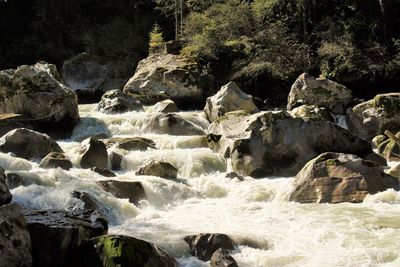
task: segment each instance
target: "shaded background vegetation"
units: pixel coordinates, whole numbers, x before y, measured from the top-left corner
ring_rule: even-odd
[[[182,54],[207,67],[216,77],[219,85],[231,79],[237,81],[244,90],[261,98],[266,98],[272,105],[279,105],[285,102],[290,86],[300,73],[305,72],[334,79],[352,89],[356,97],[369,98],[379,92],[400,91],[400,0],[256,0],[252,1],[236,0],[184,0],[182,7],[183,28],[179,27],[179,37],[183,42]],[[143,57],[147,56],[149,32],[155,22],[162,28],[164,40],[175,39],[175,0],[109,0],[105,1],[83,0],[9,0],[5,2],[0,1],[0,69],[8,68],[41,60],[45,60],[61,66],[63,61],[82,51],[88,51],[106,58],[124,58],[133,53],[138,53]]]

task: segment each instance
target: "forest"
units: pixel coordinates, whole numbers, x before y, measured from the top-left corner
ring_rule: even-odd
[[[149,49],[149,34],[155,23],[160,28],[164,41],[178,40],[182,48],[180,53],[189,59],[206,66],[216,79],[219,86],[233,79],[247,92],[273,105],[283,105],[292,83],[303,72],[332,79],[349,87],[356,97],[367,99],[379,92],[399,91],[400,81],[400,0],[328,0],[324,1],[310,0],[211,0],[207,1],[185,0],[111,0],[105,1],[83,0],[55,0],[50,2],[43,0],[2,0],[0,4],[0,69],[14,68],[19,65],[32,63],[42,60],[61,66],[65,60],[83,51],[90,52],[107,59],[129,58],[139,54],[141,58],[146,57]]]

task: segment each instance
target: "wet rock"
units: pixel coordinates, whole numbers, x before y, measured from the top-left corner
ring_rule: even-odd
[[[28,160],[33,159],[42,159],[51,152],[63,152],[59,145],[51,138],[47,135],[34,131],[23,128],[13,130],[0,138],[0,151],[4,153],[12,152],[17,156]]]
[[[63,153],[57,152],[50,152],[40,163],[40,167],[49,169],[52,168],[57,168],[59,167],[63,169],[68,170],[72,167],[72,163],[70,159]]]
[[[125,199],[129,199],[129,203],[130,202],[134,204],[137,205],[140,200],[145,199],[146,199],[146,194],[143,185],[139,182],[128,182],[112,180],[107,180],[109,181],[99,181],[95,183],[100,186],[105,191],[110,193],[117,198]]]
[[[290,113],[291,113],[292,117],[296,118],[309,119],[321,119],[326,120],[331,122],[335,122],[332,116],[328,110],[324,107],[320,107],[313,105],[303,105],[293,109]]]
[[[206,91],[213,87],[213,77],[207,73],[204,69],[197,65],[187,61],[180,56],[168,54],[152,54],[147,58],[140,61],[134,75],[124,87],[124,93],[131,95],[136,99],[145,104],[153,104],[161,100],[170,99],[179,105],[190,104],[192,108],[197,103],[202,103],[205,95]]]
[[[352,100],[352,92],[344,86],[328,79],[322,78],[316,78],[303,72],[298,78],[292,86],[288,99],[287,109],[291,110],[296,107],[303,105],[314,105],[328,108],[333,113],[340,114],[344,114],[347,106]]]
[[[46,267],[61,266],[59,267],[76,266],[81,266],[81,258],[79,255],[79,246],[83,243],[94,237],[107,234],[108,228],[107,222],[98,214],[83,214],[75,215],[62,211],[57,211],[49,210],[47,211],[35,211],[26,213],[25,216],[28,226],[29,233],[32,241],[32,254],[34,266]]]
[[[20,207],[16,204],[11,204],[0,207],[0,266],[9,267],[28,267],[32,266],[31,247],[31,241],[27,226]]]
[[[220,248],[218,250],[214,252],[211,258],[210,262],[210,266],[213,267],[238,267],[238,265],[234,258],[231,256],[229,250],[228,250]]]
[[[105,177],[116,177],[116,174],[106,168],[103,168],[93,167],[91,170]]]
[[[179,115],[172,113],[167,114],[156,114],[150,118],[150,119],[144,127],[144,130],[147,132],[162,134],[177,135],[181,135],[185,136],[190,135],[205,135],[204,130],[198,126],[184,119]]]
[[[46,185],[41,179],[41,177],[37,174],[30,172],[26,172],[23,171],[19,172],[8,172],[6,175],[6,183],[9,189],[13,189],[20,186],[28,186],[32,184],[42,185]]]
[[[110,157],[111,167],[112,170],[117,171],[121,169],[121,164],[123,159],[123,155],[120,154],[114,151],[110,153]]]
[[[12,196],[6,183],[6,178],[5,171],[1,166],[0,169],[0,206],[11,203],[12,197]]]
[[[156,145],[154,141],[146,138],[138,137],[128,137],[122,138],[118,137],[114,137],[104,141],[108,148],[109,147],[116,145],[115,146],[121,149],[128,150],[128,151],[135,150],[145,151],[149,148],[156,149]]]
[[[100,208],[96,200],[92,195],[88,193],[83,191],[76,190],[71,193],[71,194],[73,197],[78,199],[82,201],[84,205],[83,206],[83,212],[87,211],[91,212],[98,211],[100,214]]]
[[[167,100],[161,101],[155,104],[149,111],[149,112],[160,113],[170,113],[177,112],[179,111],[176,105],[172,100],[168,99]]]
[[[244,177],[240,175],[235,172],[231,172],[227,173],[225,177],[227,178],[234,179],[236,178],[237,179],[241,181],[244,181]]]
[[[356,154],[363,157],[373,152],[368,142],[355,136],[348,131],[330,122],[323,120],[305,120],[291,117],[286,111],[267,111],[251,115],[241,112],[230,112],[212,123],[209,127],[208,141],[210,146],[213,150],[231,158],[233,171],[244,176],[260,177],[273,176],[293,176],[303,167],[305,163],[320,154],[328,151]]]
[[[389,94],[381,94],[374,97],[374,99],[359,104],[354,107],[347,110],[346,121],[350,131],[364,139],[370,140],[377,135],[384,133],[385,129],[394,132],[400,131],[400,93],[391,93]]]
[[[104,139],[108,139],[112,137],[105,133],[97,133],[99,134],[89,135],[81,136],[75,139],[75,141],[80,142],[81,142],[89,138],[95,138],[99,140]]]
[[[314,202],[321,203],[362,202],[367,194],[374,194],[391,188],[400,189],[399,180],[391,176],[384,173],[383,167],[373,162],[364,160],[354,155],[328,152],[321,155],[307,163],[303,168],[296,176],[295,187],[290,196],[290,201],[294,201],[302,203],[309,203]]]
[[[68,136],[72,131],[79,120],[79,115],[77,103],[77,97],[75,93],[55,78],[56,74],[49,74],[56,68],[52,66],[53,70],[48,71],[41,67],[23,65],[14,70],[0,71],[0,114],[12,113],[21,114],[34,121],[35,130],[43,131],[53,136]]]
[[[102,97],[101,101],[97,104],[97,110],[108,114],[121,113],[133,111],[144,111],[143,106],[140,102],[131,98],[127,96],[119,89],[115,89],[106,92]]]
[[[163,250],[159,248],[155,245],[146,241],[132,237],[119,235],[111,235],[107,236],[102,236],[91,239],[85,246],[84,261],[85,259],[85,266],[89,267],[106,266],[113,266],[128,267],[132,266],[165,267],[173,267],[177,266],[176,261]]]
[[[214,252],[221,248],[228,250],[234,250],[234,242],[227,235],[223,234],[215,233],[211,234],[210,232],[206,234],[199,234],[190,236],[186,236],[184,239],[186,243],[188,243],[190,250],[190,254],[195,257],[203,261],[209,261]]]
[[[174,179],[177,178],[178,169],[174,167],[174,166],[167,162],[162,162],[154,160],[140,168],[136,173],[137,175],[141,175],[156,176],[164,178],[170,178]]]
[[[103,168],[107,168],[108,156],[107,150],[105,144],[101,141],[95,138],[90,138],[89,142],[86,147],[81,159],[80,164],[82,168],[90,168],[94,167]]]
[[[252,113],[256,113],[260,111],[256,106],[253,101],[253,97],[251,95],[245,94],[234,82],[230,82],[222,87],[214,96],[207,98],[206,105],[204,111],[211,122],[222,116],[226,113],[231,111],[242,110],[250,114]]]

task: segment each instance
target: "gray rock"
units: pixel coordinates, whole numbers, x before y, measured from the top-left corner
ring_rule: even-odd
[[[52,168],[57,168],[59,167],[63,169],[68,170],[73,167],[71,160],[67,157],[65,153],[55,152],[51,152],[45,158],[44,157],[40,163],[40,167],[49,169]]]
[[[160,113],[168,113],[177,112],[179,111],[176,105],[172,100],[168,99],[167,100],[161,101],[157,103],[152,107],[149,110],[149,112]]]
[[[130,202],[134,204],[137,205],[140,200],[145,199],[146,199],[146,194],[142,184],[139,182],[128,182],[112,180],[107,180],[109,181],[99,181],[95,183],[100,186],[105,191],[110,193],[117,198],[125,199],[129,199],[129,203]]]
[[[136,175],[141,175],[156,176],[164,178],[169,178],[173,179],[177,178],[178,169],[174,167],[174,166],[167,162],[162,162],[154,160],[140,168],[136,173]]]
[[[326,120],[331,122],[335,122],[332,116],[328,110],[324,107],[320,107],[313,105],[303,105],[293,109],[290,113],[291,113],[292,117],[296,118],[309,119],[321,119]]]
[[[116,177],[116,174],[109,170],[105,168],[103,168],[93,167],[92,170],[93,171],[105,177]]]
[[[11,203],[12,197],[12,196],[6,183],[6,178],[5,171],[1,166],[0,169],[0,206]]]
[[[144,127],[144,130],[147,132],[162,134],[177,135],[185,135],[183,136],[192,135],[205,135],[204,130],[198,126],[184,119],[180,116],[173,113],[167,114],[156,114],[152,116]]]
[[[145,151],[149,148],[156,149],[156,145],[154,141],[146,138],[140,137],[113,137],[115,138],[111,138],[104,141],[108,148],[109,147],[116,145],[115,146],[121,149],[128,150],[128,151],[135,150]]]
[[[238,265],[234,258],[231,256],[229,250],[228,250],[220,248],[218,250],[214,252],[211,258],[210,262],[210,266],[213,267],[238,267]]]
[[[81,159],[80,164],[82,168],[90,168],[94,167],[103,168],[107,168],[108,156],[107,150],[105,144],[101,141],[100,141],[95,138],[90,138],[89,142],[86,146],[85,151],[84,151]]]
[[[121,113],[133,111],[144,111],[143,106],[140,102],[131,98],[127,96],[119,89],[115,89],[106,92],[102,97],[100,101],[97,106],[97,110],[98,110],[104,113],[112,114],[117,113]]]
[[[121,164],[123,159],[123,155],[120,154],[114,151],[112,152],[111,152],[109,157],[110,159],[111,165],[111,169],[115,171],[117,171],[121,169]]]

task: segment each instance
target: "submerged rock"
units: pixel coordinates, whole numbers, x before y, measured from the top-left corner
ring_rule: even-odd
[[[145,151],[149,148],[156,149],[156,145],[154,141],[153,140],[141,137],[114,137],[104,141],[105,143],[108,147],[116,145],[115,146],[121,149],[128,150],[128,151],[135,150]]]
[[[179,135],[187,136],[188,135],[204,135],[205,133],[203,129],[193,123],[186,120],[180,116],[173,113],[167,114],[157,114],[153,115],[144,127],[144,131],[148,132],[160,134]]]
[[[40,167],[49,169],[52,168],[57,168],[59,167],[63,169],[68,170],[72,168],[72,164],[71,160],[67,157],[65,153],[55,152],[50,152],[45,158],[44,157],[40,163]]]
[[[17,156],[28,160],[33,159],[42,159],[51,152],[58,152],[62,153],[63,151],[57,143],[51,138],[47,135],[34,131],[23,128],[13,130],[0,138],[0,151],[4,153],[13,153]]]
[[[110,193],[117,198],[125,199],[129,199],[129,201],[133,204],[137,205],[140,200],[145,199],[146,199],[146,194],[143,185],[139,182],[129,182],[112,180],[109,180],[105,181],[99,181],[95,183],[100,186],[105,191]]]
[[[385,129],[394,132],[400,131],[400,93],[390,93],[388,94],[380,94],[374,97],[374,99],[359,104],[354,107],[347,110],[346,121],[350,131],[364,139],[370,140],[377,135],[384,133]]]
[[[115,89],[106,92],[102,97],[101,101],[97,104],[97,110],[101,111],[101,112],[110,114],[117,113],[121,113],[133,111],[144,111],[143,106],[140,102],[131,98],[127,96],[119,89]]]
[[[253,101],[253,96],[246,94],[238,87],[236,83],[230,82],[222,87],[214,96],[207,98],[206,105],[204,110],[210,122],[211,122],[222,116],[226,113],[231,111],[242,110],[250,114],[252,113],[256,113],[260,111],[256,106]]]
[[[203,261],[209,261],[214,252],[221,248],[228,250],[234,250],[234,243],[228,236],[224,234],[214,233],[212,234],[208,233],[206,234],[199,234],[190,236],[186,236],[184,239],[189,246],[191,255]]]
[[[84,257],[85,261],[84,265],[88,267],[96,267],[100,266],[115,267],[132,267],[136,266],[151,267],[173,267],[177,266],[176,261],[163,250],[159,248],[155,245],[146,241],[132,237],[119,235],[111,235],[107,236],[102,236],[91,239],[85,246],[85,250]]]
[[[295,187],[290,196],[290,201],[294,201],[302,203],[309,203],[313,202],[322,203],[326,202],[330,203],[353,202],[357,203],[363,201],[367,194],[374,194],[391,188],[400,189],[399,180],[391,176],[384,173],[383,167],[373,162],[364,160],[354,155],[338,153],[324,153],[307,163],[303,168],[296,176]]]
[[[0,206],[11,203],[12,197],[12,196],[6,183],[6,178],[5,171],[1,166],[0,169]]]
[[[211,258],[210,263],[210,267],[238,267],[238,265],[234,258],[231,256],[229,250],[228,250],[220,248],[218,250],[214,252]]]
[[[20,171],[21,172],[8,172],[6,175],[6,183],[9,189],[13,189],[20,186],[30,186],[28,185],[34,184],[46,186],[47,184],[44,183],[41,179],[40,175],[36,174],[36,173]]]
[[[171,164],[167,162],[162,162],[154,160],[139,169],[136,173],[138,175],[142,175],[155,176],[165,178],[169,178],[173,179],[177,178],[178,169],[176,168]]]
[[[94,167],[103,168],[107,168],[108,157],[108,153],[105,144],[101,141],[95,138],[90,138],[89,142],[86,146],[85,151],[84,151],[81,159],[80,164],[82,168],[90,168]]]
[[[32,262],[31,249],[32,249],[30,237],[24,217],[20,208],[17,204],[11,204],[0,207],[0,266],[9,267],[28,267],[32,266]]]

